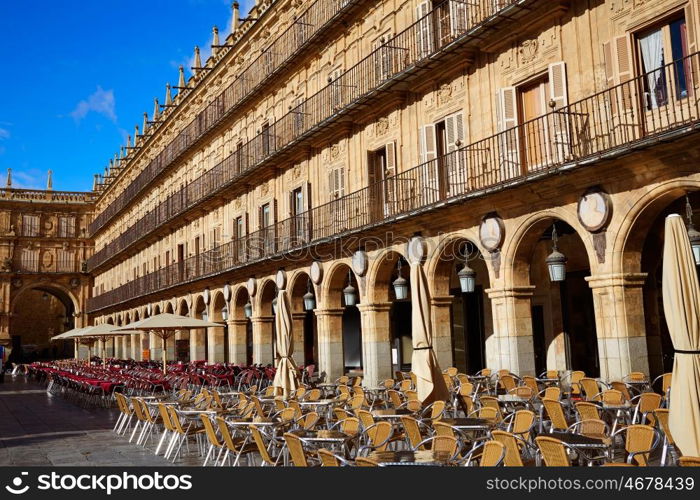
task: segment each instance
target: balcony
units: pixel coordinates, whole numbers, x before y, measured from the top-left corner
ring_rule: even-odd
[[[20,189],[12,188],[0,188],[0,200],[7,201],[16,201],[38,203],[53,203],[76,204],[91,204],[94,200],[94,194],[87,192],[74,192],[46,190]]]
[[[164,148],[105,210],[96,216],[89,227],[90,234],[94,235],[123,210],[155,179],[167,168],[198,143],[235,110],[258,92],[286,67],[322,33],[342,19],[356,6],[361,4],[362,0],[319,0],[312,5],[259,56],[215,99]]]
[[[323,89],[302,103],[245,145],[208,171],[173,194],[127,229],[123,233],[93,255],[88,264],[91,273],[106,264],[132,245],[152,234],[165,224],[182,215],[201,203],[218,195],[255,170],[275,160],[295,146],[336,122],[340,115],[352,112],[379,95],[390,86],[396,85],[403,79],[420,77],[421,69],[435,63],[441,57],[468,43],[479,43],[484,30],[497,24],[506,15],[510,20],[517,14],[523,15],[528,12],[526,8],[534,0],[502,0],[498,2],[488,1],[472,4],[454,0],[444,2],[408,28],[388,41]],[[462,7],[456,10],[455,3]]]
[[[308,246],[321,244],[343,236],[489,193],[576,167],[593,168],[598,161],[700,131],[700,52],[688,57],[626,82],[479,141],[311,210],[304,215],[284,220],[274,225],[147,275],[89,300],[88,311],[94,312],[194,281],[245,267],[263,260],[279,258]],[[646,90],[648,81],[667,81],[664,99],[652,98]]]

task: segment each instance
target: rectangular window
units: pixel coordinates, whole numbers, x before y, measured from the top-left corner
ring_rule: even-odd
[[[63,238],[70,238],[75,237],[75,217],[59,217],[58,222],[58,237]]]
[[[22,235],[28,237],[39,237],[39,229],[40,219],[38,215],[22,215]]]
[[[67,249],[60,249],[57,253],[57,272],[75,272],[75,253]]]
[[[271,208],[270,203],[266,203],[261,207],[260,214],[260,228],[265,229],[271,225]]]
[[[39,272],[39,250],[24,248],[21,253],[21,262],[20,262],[22,270],[29,272]]]
[[[646,108],[650,110],[667,105],[671,95],[675,95],[676,99],[682,99],[688,96],[688,61],[683,59],[689,55],[686,22],[685,17],[680,17],[647,31],[639,33],[636,38],[637,44],[637,52],[641,69],[645,76],[643,80]],[[671,69],[664,66],[673,62]]]

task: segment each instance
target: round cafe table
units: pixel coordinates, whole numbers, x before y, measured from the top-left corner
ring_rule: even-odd
[[[404,450],[399,451],[373,451],[366,457],[376,461],[382,466],[446,466],[451,465],[451,454],[446,452],[427,450],[410,451]]]

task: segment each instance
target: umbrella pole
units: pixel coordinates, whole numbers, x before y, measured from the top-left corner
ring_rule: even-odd
[[[165,332],[163,332],[163,334],[161,338],[162,340],[162,346],[163,374],[166,375],[167,373],[167,362],[166,343]]]
[[[102,350],[101,348],[102,353],[103,367],[106,367],[106,342],[107,340],[105,336],[102,340]]]

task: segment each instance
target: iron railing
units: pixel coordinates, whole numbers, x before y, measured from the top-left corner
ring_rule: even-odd
[[[89,192],[76,192],[64,191],[42,190],[28,189],[6,188],[0,188],[0,200],[23,201],[28,201],[34,203],[39,202],[54,203],[77,204],[91,204],[94,200],[94,194]]]
[[[168,222],[232,185],[235,181],[334,119],[338,113],[349,108],[360,100],[372,95],[398,75],[408,71],[445,48],[468,36],[487,20],[491,20],[498,13],[523,0],[492,0],[469,4],[456,0],[449,0],[441,4],[408,28],[386,42],[323,89],[300,104],[283,117],[208,171],[174,192],[117,237],[94,254],[87,265],[91,271],[104,264],[135,243]]]
[[[162,172],[192,147],[243,103],[251,97],[285,67],[318,35],[331,25],[353,6],[359,4],[362,0],[318,0],[296,19],[294,23],[286,30],[264,51],[218,96],[164,148],[108,206],[94,218],[89,227],[92,236],[123,210],[133,200]]]
[[[93,312],[186,283],[243,267],[262,260],[281,257],[295,250],[422,212],[550,174],[570,166],[595,164],[596,159],[614,155],[700,129],[700,52],[688,57],[501,132],[315,208],[300,216],[288,219],[141,277],[88,300],[88,311]],[[653,91],[649,90],[650,82],[656,82]]]

